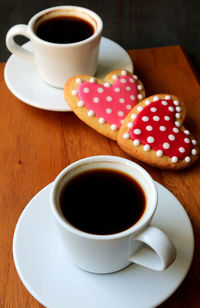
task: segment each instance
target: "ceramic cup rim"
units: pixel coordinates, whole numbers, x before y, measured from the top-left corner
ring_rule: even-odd
[[[51,211],[54,217],[59,224],[65,229],[81,237],[89,239],[102,240],[106,240],[117,239],[129,236],[137,233],[147,226],[151,220],[155,212],[157,207],[158,195],[155,183],[150,175],[146,170],[136,163],[124,158],[118,156],[106,155],[100,155],[84,158],[74,162],[61,171],[61,173],[57,176],[52,185],[50,195],[50,203]],[[111,162],[117,163],[124,164],[129,167],[134,168],[147,179],[151,192],[151,203],[142,216],[138,222],[131,227],[121,232],[113,234],[105,235],[101,235],[91,234],[80,230],[68,223],[64,216],[59,212],[56,200],[57,198],[57,193],[59,186],[70,171],[85,165],[89,163],[99,163],[97,162],[113,163]]]
[[[81,46],[86,44],[92,41],[98,37],[101,33],[103,28],[103,22],[101,18],[98,14],[93,11],[83,7],[79,6],[76,6],[67,5],[63,6],[56,6],[45,9],[37,13],[30,19],[28,23],[28,27],[30,34],[34,39],[36,41],[41,44],[43,44],[49,46],[62,48],[71,47]],[[56,11],[57,10],[76,10],[79,12],[83,12],[91,17],[91,18],[95,20],[97,24],[97,27],[94,33],[88,38],[84,40],[78,42],[62,44],[45,41],[37,36],[34,31],[34,26],[37,21],[41,16],[51,12]]]

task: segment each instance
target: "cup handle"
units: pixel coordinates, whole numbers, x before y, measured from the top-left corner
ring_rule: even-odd
[[[161,271],[165,269],[170,266],[176,257],[176,250],[174,245],[164,232],[157,228],[153,226],[148,226],[145,230],[138,234],[135,239],[144,243],[148,245],[151,249],[144,247],[142,247],[132,256],[128,259],[132,262],[154,270]]]
[[[7,33],[6,38],[6,45],[10,52],[11,52],[24,59],[29,61],[30,62],[34,63],[34,55],[32,51],[27,50],[19,45],[14,41],[14,37],[18,35],[21,35],[26,37],[30,40],[30,36],[28,32],[28,28],[27,25],[21,24],[13,26]]]

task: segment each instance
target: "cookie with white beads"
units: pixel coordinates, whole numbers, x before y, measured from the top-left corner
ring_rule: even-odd
[[[116,140],[120,128],[124,119],[133,107],[141,101],[145,96],[144,86],[137,76],[123,69],[119,69],[111,72],[103,79],[99,79],[88,75],[78,75],[71,78],[66,82],[64,90],[64,96],[67,103],[79,118],[91,127],[100,133],[114,140]]]
[[[120,129],[118,136],[118,144],[122,149],[134,157],[153,166],[154,166],[164,169],[181,169],[189,166],[196,161],[199,155],[199,150],[196,139],[193,136],[183,125],[186,113],[184,105],[179,98],[173,95],[162,94],[158,94],[145,99],[131,110]]]

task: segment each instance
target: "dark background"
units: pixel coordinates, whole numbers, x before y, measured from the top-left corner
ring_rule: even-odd
[[[5,62],[8,58],[10,54],[5,45],[5,39],[6,33],[10,27],[16,24],[23,23],[27,24],[29,20],[34,14],[43,9],[57,5],[74,5],[83,6],[95,11],[102,17],[104,24],[103,36],[111,39],[117,42],[125,49],[135,49],[155,47],[171,45],[183,45],[200,74],[200,0],[121,0],[69,0],[65,1],[53,0],[0,0],[0,61]],[[26,41],[20,40],[21,44]]]

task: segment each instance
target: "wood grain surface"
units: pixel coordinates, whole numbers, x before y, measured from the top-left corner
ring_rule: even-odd
[[[4,68],[4,63],[0,63],[0,70],[0,186],[0,225],[0,307],[18,307],[22,308],[29,307],[42,307],[26,290],[20,280],[15,269],[12,254],[12,241],[15,226],[22,211],[33,196],[53,180],[60,171],[69,164],[84,157],[103,154],[117,155],[134,160],[122,151],[115,142],[99,134],[84,124],[71,112],[57,112],[45,111],[31,107],[21,102],[10,93],[5,84],[3,76]],[[187,110],[186,127],[193,132],[200,144],[200,90],[198,77],[192,68],[187,56],[180,46],[134,50],[128,51],[134,63],[136,73],[143,82],[148,96],[162,92],[176,95],[185,102]],[[150,173],[155,180],[162,184],[176,196],[186,210],[191,220],[194,229],[195,239],[195,253],[191,268],[184,281],[175,293],[164,303],[160,307],[165,308],[200,307],[200,191],[200,159],[192,167],[182,171],[164,171],[136,161]]]

